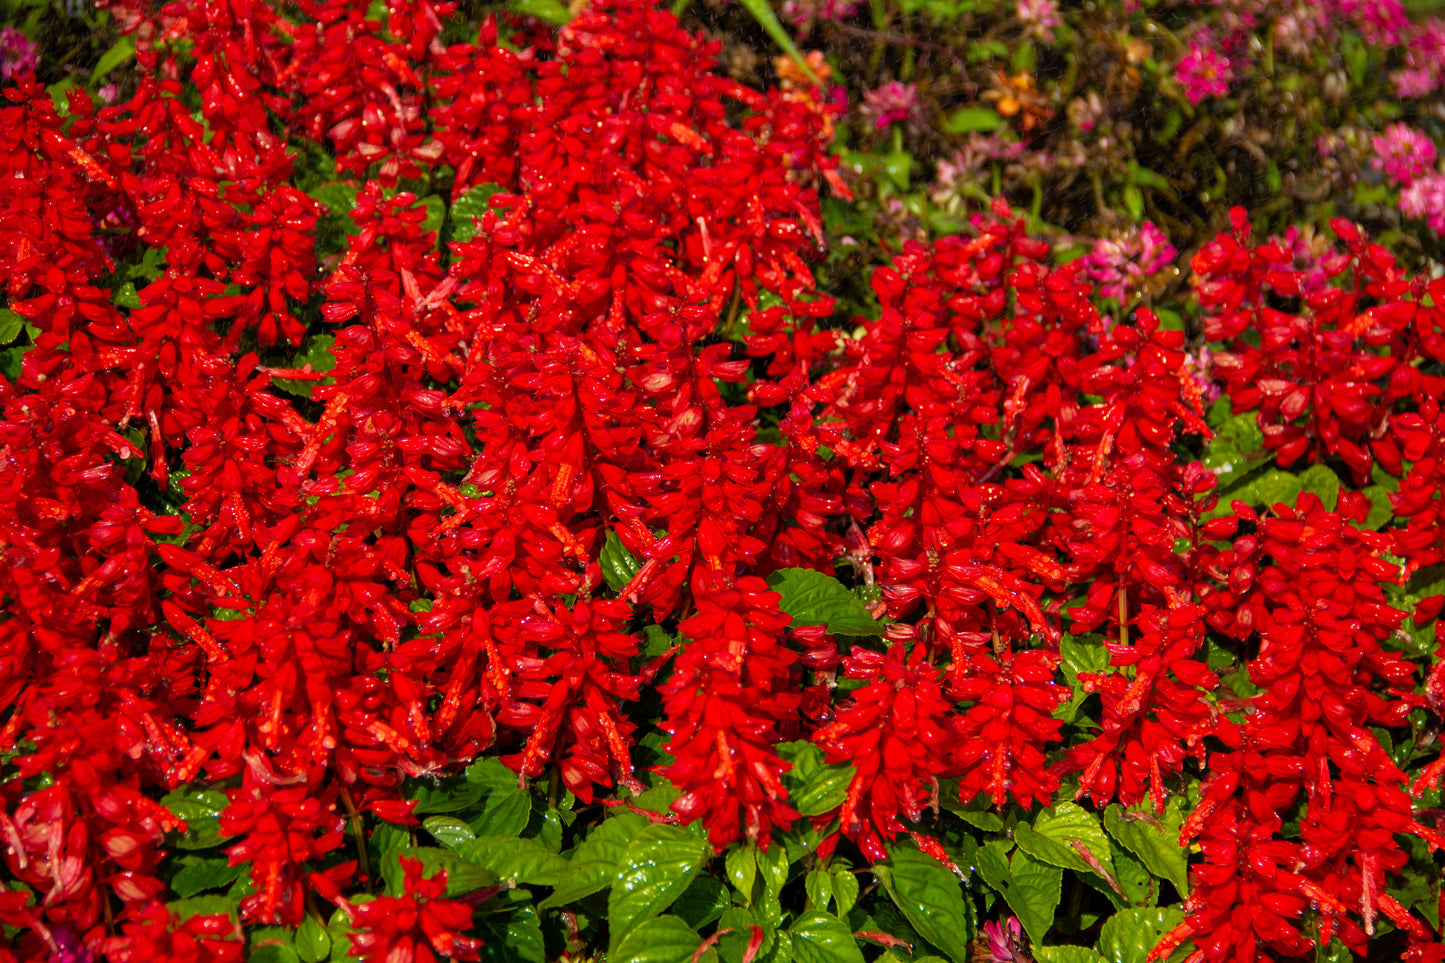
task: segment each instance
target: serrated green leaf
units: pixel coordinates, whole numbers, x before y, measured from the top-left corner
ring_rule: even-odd
[[[1106,807],[1103,824],[1110,836],[1131,853],[1135,854],[1149,871],[1170,881],[1181,896],[1188,896],[1188,875],[1187,854],[1178,841],[1183,819],[1178,798],[1173,798],[1167,803],[1164,817],[1130,818],[1118,803]]]
[[[1061,667],[1071,693],[1070,698],[1055,711],[1054,717],[1068,723],[1074,721],[1081,705],[1091,694],[1077,681],[1080,674],[1105,672],[1109,665],[1109,653],[1097,637],[1065,635],[1060,643]]]
[[[444,869],[447,874],[446,896],[454,898],[498,883],[500,878],[496,874],[476,865],[455,851],[425,847],[398,847],[387,850],[382,856],[380,872],[390,895],[402,895],[404,873],[399,861],[402,857],[420,860],[423,866],[422,874],[424,878],[431,878]]]
[[[182,919],[199,916],[227,915],[234,919],[238,917],[238,901],[228,896],[216,895],[205,895],[176,900],[167,904],[167,908],[178,915]]]
[[[487,797],[482,814],[468,824],[476,836],[488,835],[519,836],[525,829],[531,817],[532,801],[530,793],[516,789],[514,784],[509,792],[493,793]]]
[[[757,868],[756,849],[752,847],[736,847],[728,850],[724,858],[725,873],[732,886],[742,895],[746,905],[751,906],[757,895],[758,872]]]
[[[727,887],[711,876],[698,875],[673,905],[672,911],[696,930],[700,930],[705,926],[717,920],[731,905]]]
[[[422,784],[413,789],[412,798],[418,801],[412,811],[416,815],[453,813],[473,807],[482,797],[486,790],[475,783],[452,776],[437,785]]]
[[[813,910],[805,913],[789,926],[793,957],[796,963],[865,963],[862,951],[848,926],[839,918],[825,912]]]
[[[302,963],[318,963],[331,957],[331,939],[326,927],[309,914],[297,929],[294,940],[294,947],[297,955]]]
[[[425,212],[425,216],[420,226],[424,233],[439,232],[446,219],[447,207],[445,200],[438,195],[428,195],[418,199]]]
[[[642,563],[625,548],[614,530],[609,529],[606,533],[599,561],[604,578],[610,588],[614,591],[622,591],[640,570]]]
[[[1014,829],[1014,838],[1020,849],[1037,859],[1050,864],[1082,873],[1092,873],[1093,869],[1076,848],[1076,844],[1084,845],[1110,876],[1114,875],[1111,846],[1097,816],[1072,802],[1062,801],[1040,813],[1031,824],[1023,823]]]
[[[844,764],[829,765],[821,748],[810,742],[797,741],[780,744],[777,748],[779,756],[793,767],[782,777],[788,792],[788,803],[803,816],[818,816],[838,808],[846,800],[848,789],[856,773],[855,766]]]
[[[1145,963],[1147,956],[1165,934],[1183,921],[1184,913],[1178,907],[1128,909],[1120,910],[1103,923],[1096,948],[1108,963]]]
[[[857,877],[850,868],[835,868],[832,873],[834,898],[837,904],[836,912],[841,917],[847,917],[855,905],[860,891],[860,887]]]
[[[612,949],[616,949],[631,930],[666,910],[686,889],[709,854],[707,843],[677,826],[654,823],[635,835],[629,844],[611,888],[608,907],[608,919]]]
[[[1325,465],[1312,465],[1296,476],[1302,492],[1312,493],[1319,497],[1326,510],[1332,512],[1336,510],[1341,483],[1337,475]]]
[[[834,897],[832,875],[825,868],[816,867],[807,873],[805,880],[805,890],[810,908],[827,911]]]
[[[969,956],[968,944],[975,934],[972,910],[962,897],[959,880],[936,860],[916,850],[900,846],[890,852],[888,861],[874,866],[873,871],[895,904],[916,931],[956,963],[966,963]]]
[[[161,804],[187,823],[187,831],[174,840],[174,845],[182,849],[192,850],[213,848],[220,845],[228,838],[220,833],[218,816],[227,806],[227,795],[219,790],[201,789],[186,786],[173,791],[161,799]]]
[[[778,570],[768,577],[768,585],[781,596],[780,608],[792,617],[796,625],[823,625],[834,634],[870,637],[882,635],[884,626],[872,617],[863,602],[836,579],[814,570],[793,568]]]
[[[288,367],[320,373],[328,372],[334,368],[337,359],[332,351],[334,336],[326,334],[317,334],[309,337],[300,352],[293,357]],[[317,381],[281,378],[273,378],[273,384],[281,390],[300,397],[311,398],[315,386],[330,383],[333,379],[328,378]]]
[[[514,891],[503,897],[515,901],[509,911],[484,915],[478,923],[483,944],[480,952],[482,963],[545,963],[547,958],[544,938],[537,909],[529,901],[525,891]]]
[[[471,862],[495,874],[503,881],[513,880],[518,883],[557,886],[569,872],[569,861],[551,852],[536,839],[507,836],[479,836],[455,847],[456,851]]]
[[[1294,505],[1302,488],[1300,480],[1297,476],[1278,470],[1270,470],[1248,485],[1245,499],[1254,505],[1268,509],[1280,503],[1290,506]]]
[[[231,867],[226,856],[208,858],[195,855],[183,855],[177,861],[181,867],[171,881],[170,888],[178,897],[187,898],[205,890],[225,887],[247,871],[245,863]]]
[[[641,923],[629,932],[607,958],[622,963],[690,963],[702,940],[693,927],[677,916],[665,915]]]
[[[487,757],[471,764],[465,771],[465,776],[468,781],[481,786],[490,793],[516,791],[519,787],[518,775],[494,757]]]
[[[566,905],[591,895],[609,886],[615,877],[631,839],[649,825],[646,819],[636,814],[624,812],[612,816],[591,831],[576,848],[571,855],[567,877],[555,887],[554,893],[539,904],[540,909],[548,909]]]
[[[349,935],[352,931],[349,917],[343,909],[337,909],[330,918],[327,928],[330,945],[329,957],[332,963],[356,963],[357,959],[351,952],[351,943]],[[370,899],[364,894],[360,897],[351,899],[354,904]]]
[[[476,222],[490,207],[490,199],[494,194],[504,191],[501,186],[489,183],[473,186],[453,201],[450,213],[452,228],[451,240],[455,243],[470,241],[475,236]]]
[[[784,915],[781,903],[781,892],[788,879],[790,866],[785,847],[774,845],[765,850],[758,849],[755,856],[759,877],[763,884],[761,898],[756,901],[752,908],[764,921],[775,927],[781,925]]]
[[[422,827],[447,849],[455,849],[460,844],[475,838],[473,831],[465,821],[453,816],[432,816],[422,821]]]
[[[1036,963],[1108,963],[1094,950],[1086,947],[1074,946],[1040,946],[1036,945],[1031,948]]]
[[[1034,943],[1040,943],[1051,927],[1061,894],[1062,869],[1035,860],[1022,852],[1016,852],[1010,861],[1006,855],[1011,844],[1005,841],[995,841],[980,848],[975,855],[976,864],[985,881],[1003,897]]]

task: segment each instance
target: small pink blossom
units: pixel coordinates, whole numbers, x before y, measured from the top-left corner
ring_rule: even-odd
[[[1392,182],[1408,187],[1416,177],[1429,171],[1434,165],[1437,154],[1435,145],[1427,135],[1402,122],[1389,124],[1382,135],[1375,136],[1372,140],[1372,146],[1376,156],[1371,160],[1374,169],[1383,171]]]
[[[1226,96],[1229,92],[1229,85],[1233,78],[1233,69],[1228,59],[1211,47],[1207,47],[1196,38],[1190,41],[1190,51],[1178,61],[1175,67],[1175,80],[1180,85],[1191,104],[1196,106],[1206,98]]]
[[[1425,221],[1432,232],[1438,236],[1445,235],[1445,175],[1437,172],[1415,179],[1413,183],[1402,191],[1399,202],[1401,211],[1408,217]]]
[[[1058,0],[1016,0],[1016,15],[1025,26],[1029,34],[1044,43],[1052,43],[1054,39],[1053,29],[1062,25],[1062,20],[1058,12]]]
[[[0,27],[0,82],[14,80],[27,73],[33,73],[38,66],[38,46],[18,29],[11,27]]]
[[[833,22],[842,21],[852,17],[856,12],[861,0],[784,0],[782,11],[784,17],[796,26],[805,30],[818,22]]]
[[[983,963],[1017,963],[1017,961],[1026,961],[1030,958],[1023,952],[1022,929],[1020,921],[1011,915],[1006,921],[989,921],[984,924],[984,934],[987,941],[990,955]]]
[[[1185,353],[1183,363],[1186,372],[1194,382],[1200,394],[1202,402],[1206,408],[1222,395],[1222,385],[1213,375],[1214,364],[1213,354],[1207,346],[1201,346],[1196,356]]]
[[[1139,279],[1157,272],[1174,260],[1178,253],[1161,229],[1149,222],[1111,238],[1103,238],[1095,242],[1093,249],[1084,258],[1085,273],[1098,285],[1098,292],[1101,296],[1122,300],[1130,289],[1137,288]]]
[[[919,119],[921,108],[916,84],[890,81],[873,90],[865,92],[860,110],[863,116],[873,120],[876,129],[882,130],[894,123]]]

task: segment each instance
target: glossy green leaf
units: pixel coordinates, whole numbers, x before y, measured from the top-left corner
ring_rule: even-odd
[[[1170,881],[1181,896],[1188,895],[1188,875],[1187,854],[1178,842],[1183,820],[1179,800],[1175,798],[1168,801],[1163,818],[1156,818],[1147,813],[1128,813],[1117,803],[1106,807],[1103,824],[1110,836],[1131,853],[1135,854],[1149,871]]]
[[[879,636],[884,628],[883,624],[873,619],[863,602],[835,578],[810,569],[780,569],[768,577],[768,585],[781,596],[780,608],[801,625],[825,625],[831,633],[858,636]]]
[[[473,186],[453,201],[450,212],[452,242],[467,242],[475,236],[476,222],[490,207],[490,198],[504,189],[498,185],[489,183]]]
[[[608,887],[616,877],[631,840],[650,824],[645,818],[633,813],[623,812],[610,817],[590,832],[571,855],[568,874],[556,887],[553,893],[539,904],[539,908],[546,909],[567,905]]]
[[[494,903],[487,906],[494,911],[480,917],[478,931],[483,943],[480,954],[482,963],[546,963],[547,957],[544,937],[537,908],[532,905],[525,891],[514,891],[498,898],[499,901],[511,901],[511,906],[503,912],[496,912]]]
[[[334,336],[326,334],[316,334],[308,338],[304,345],[304,349],[292,358],[287,367],[321,373],[331,371],[337,360],[332,351]],[[297,396],[307,398],[312,397],[315,386],[328,382],[331,379],[315,380],[307,380],[280,378],[273,378],[273,383],[278,389]]]
[[[507,836],[480,836],[455,847],[456,851],[474,864],[496,874],[501,881],[513,881],[521,883],[555,886],[564,880],[569,871],[569,861],[553,853],[536,839]]]
[[[24,320],[22,316],[8,308],[0,308],[0,346],[9,345],[17,340],[24,328]]]
[[[1096,949],[1108,963],[1145,963],[1147,956],[1165,934],[1183,921],[1184,913],[1178,907],[1126,909],[1118,911],[1102,924]]]
[[[188,830],[173,841],[178,848],[189,850],[213,848],[222,844],[227,838],[220,833],[218,816],[227,804],[227,796],[223,791],[208,789],[197,789],[186,785],[168,794],[160,800],[174,815],[186,822]]]
[[[823,911],[827,911],[834,897],[834,892],[832,875],[826,869],[819,867],[809,871],[805,878],[805,890],[810,908]]]
[[[91,78],[91,83],[98,82],[119,66],[134,58],[136,51],[135,39],[133,35],[127,35],[121,37],[100,57],[92,71]]]
[[[358,958],[354,956],[349,935],[352,931],[350,920],[345,910],[339,908],[333,912],[328,924],[327,929],[330,942],[330,950],[329,957],[332,963],[355,963]],[[361,903],[371,900],[369,896],[363,894],[352,898],[352,903]]]
[[[974,920],[971,910],[962,897],[960,882],[950,871],[933,858],[916,850],[900,846],[890,852],[888,862],[874,865],[873,871],[895,904],[916,931],[956,963],[965,963],[969,956],[968,945],[974,934]]]
[[[421,860],[423,877],[431,878],[444,869],[447,874],[447,897],[460,896],[500,882],[497,875],[471,862],[459,853],[449,850],[425,847],[396,847],[388,850],[382,855],[380,871],[389,895],[400,895],[403,891],[403,871],[399,861],[402,857]]]
[[[228,885],[247,871],[248,867],[245,863],[232,867],[227,857],[223,856],[207,858],[195,855],[184,855],[177,860],[181,868],[171,880],[170,888],[179,897],[189,897],[206,890],[220,888]]]
[[[792,940],[793,957],[796,963],[865,963],[862,951],[848,926],[841,919],[828,913],[813,910],[805,913],[792,923],[789,929]]]
[[[1018,918],[1033,942],[1040,943],[1051,927],[1061,894],[1062,869],[1035,860],[1023,852],[1016,852],[1011,861],[1006,855],[1011,844],[1005,841],[995,841],[979,849],[975,855],[977,867],[987,883],[1002,895],[1009,907]]]
[[[411,797],[418,801],[412,811],[416,815],[453,813],[471,808],[477,804],[486,791],[482,786],[453,777],[437,785],[422,784],[415,789]]]
[[[1094,950],[1086,947],[1074,946],[1040,946],[1036,945],[1031,948],[1036,963],[1106,963],[1105,959]]]
[[[1114,873],[1111,846],[1097,816],[1072,802],[1063,801],[1039,813],[1031,825],[1022,823],[1015,829],[1014,837],[1020,849],[1036,859],[1053,865],[1083,873],[1095,872],[1076,847],[1084,846],[1111,877]]]
[[[294,941],[295,952],[302,963],[318,963],[331,957],[331,939],[327,929],[315,918],[308,914],[296,931]]]
[[[1105,672],[1109,664],[1108,651],[1096,636],[1079,636],[1065,635],[1060,643],[1061,667],[1071,693],[1071,697],[1054,712],[1055,717],[1066,722],[1073,722],[1081,705],[1091,695],[1077,679],[1080,674]]]
[[[834,898],[837,904],[836,911],[840,917],[847,917],[856,903],[860,892],[860,887],[857,877],[851,869],[843,868],[835,868],[832,873]]]
[[[611,889],[608,907],[608,919],[612,948],[616,948],[633,928],[663,912],[684,892],[710,852],[707,843],[683,829],[667,824],[648,825],[629,842]]]
[[[625,548],[614,530],[609,529],[605,536],[599,562],[604,578],[612,591],[620,591],[626,587],[641,568],[642,563]]]
[[[757,850],[752,847],[738,846],[729,849],[724,858],[724,867],[726,875],[732,886],[742,895],[745,905],[751,905],[757,896],[758,884]]]
[[[718,919],[732,905],[728,888],[718,880],[711,876],[699,874],[672,906],[673,913],[685,921],[697,931]]]
[[[238,901],[230,896],[214,895],[205,895],[180,899],[167,903],[167,908],[182,919],[194,916],[227,915],[237,919],[239,908]]]
[[[822,749],[810,742],[797,741],[780,744],[777,748],[779,756],[793,767],[783,778],[788,791],[788,801],[802,816],[818,816],[838,808],[846,800],[848,790],[857,768],[846,764],[828,765]]]
[[[640,923],[622,939],[608,956],[609,963],[690,963],[702,940],[693,927],[677,916],[665,915]]]
[[[468,824],[476,836],[490,835],[517,836],[525,830],[531,816],[532,802],[530,793],[513,788],[509,791],[492,794],[486,797],[482,814]]]
[[[1341,483],[1335,472],[1325,465],[1313,465],[1301,472],[1296,476],[1300,485],[1301,491],[1311,493],[1319,497],[1326,510],[1333,512],[1337,506]]]
[[[753,904],[753,910],[766,922],[776,927],[781,925],[784,915],[781,903],[781,893],[789,877],[790,866],[785,847],[775,844],[764,850],[757,850],[756,857],[759,878],[763,883],[761,897]]]
[[[475,838],[475,834],[466,822],[454,816],[432,816],[422,821],[422,827],[446,848],[453,849],[462,843]]]

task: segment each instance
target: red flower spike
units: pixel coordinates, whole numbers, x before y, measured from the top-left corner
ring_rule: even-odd
[[[424,865],[419,859],[400,857],[400,864],[403,874],[401,897],[381,896],[367,903],[347,905],[353,929],[349,935],[353,952],[365,963],[388,963],[392,961],[413,961],[417,963],[433,963],[440,959],[479,961],[480,940],[462,934],[472,926],[473,910],[467,904],[445,898],[447,875],[444,869],[429,877],[423,877]]]

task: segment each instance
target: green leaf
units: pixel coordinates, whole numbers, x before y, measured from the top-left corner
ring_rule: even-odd
[[[1036,963],[1108,963],[1094,950],[1086,947],[1074,946],[1040,946],[1036,945],[1031,948]]]
[[[832,875],[825,869],[820,867],[816,867],[807,873],[805,880],[805,890],[810,908],[826,911],[833,900],[834,895]]]
[[[1181,896],[1188,896],[1188,875],[1187,854],[1178,842],[1183,820],[1179,800],[1175,798],[1168,800],[1163,818],[1131,818],[1119,804],[1112,804],[1106,808],[1103,823],[1105,829],[1120,845],[1138,857],[1150,872],[1170,881]]]
[[[1056,710],[1055,717],[1065,722],[1073,722],[1079,709],[1090,694],[1077,680],[1080,674],[1105,672],[1109,665],[1109,653],[1097,637],[1065,635],[1059,644],[1063,672],[1071,694],[1070,698]]]
[[[482,963],[545,963],[547,956],[544,938],[537,909],[530,902],[530,895],[523,890],[508,892],[496,899],[504,905],[508,900],[512,904],[506,912],[493,912],[482,916],[479,922],[480,936],[483,941],[481,956]]]
[[[791,568],[778,570],[768,577],[768,585],[781,596],[780,608],[793,618],[794,623],[804,625],[823,625],[834,634],[871,637],[882,635],[883,625],[872,617],[864,603],[836,579],[814,570]]]
[[[142,307],[142,302],[138,295],[134,282],[126,281],[114,290],[112,300],[117,306],[132,310]]]
[[[687,922],[696,931],[718,919],[731,905],[728,888],[712,876],[698,875],[672,907],[673,912]]]
[[[567,25],[572,16],[567,6],[555,0],[508,0],[507,6],[513,13],[538,19],[555,26]]]
[[[778,20],[767,0],[740,0],[740,4],[779,47],[787,53],[814,84],[821,86],[821,82],[810,68],[787,32]]]
[[[985,107],[965,107],[950,114],[944,125],[945,130],[952,134],[964,134],[972,132],[983,132],[995,130],[1003,125],[1003,119],[994,109]]]
[[[178,915],[182,920],[195,916],[227,915],[234,919],[238,916],[238,901],[228,896],[216,895],[206,895],[176,900],[167,904],[167,908]]]
[[[569,873],[569,861],[553,853],[536,839],[508,836],[481,836],[457,845],[455,850],[469,861],[495,874],[500,880],[551,886],[557,886]]]
[[[1132,220],[1136,222],[1142,220],[1144,213],[1144,200],[1142,192],[1137,186],[1131,184],[1124,187],[1122,193],[1123,202]]]
[[[1297,476],[1278,470],[1271,470],[1249,485],[1245,499],[1253,505],[1268,509],[1279,503],[1293,507],[1302,488],[1300,480]]]
[[[326,927],[309,914],[297,929],[294,942],[294,946],[301,963],[318,963],[331,957],[331,939]]]
[[[213,848],[222,844],[227,837],[222,835],[219,829],[218,815],[227,807],[227,795],[222,791],[210,789],[198,789],[188,786],[170,792],[160,802],[179,818],[186,821],[187,832],[175,840],[175,845],[182,849],[192,850]]]
[[[915,930],[956,963],[966,963],[969,956],[968,945],[974,934],[973,917],[961,894],[960,882],[951,872],[931,857],[914,849],[899,847],[890,852],[888,862],[874,865],[873,871],[895,904]]]
[[[469,241],[475,237],[476,222],[490,207],[490,199],[494,194],[502,192],[503,188],[498,185],[489,183],[473,186],[453,201],[450,212],[452,226],[451,241],[457,243]]]
[[[413,810],[414,815],[453,813],[473,807],[486,791],[482,786],[453,777],[442,781],[438,786],[423,784],[414,789],[413,798],[418,801]]]
[[[757,895],[758,872],[757,867],[757,850],[752,847],[736,847],[729,849],[724,858],[724,865],[726,876],[734,888],[742,895],[745,905],[751,906]]]
[[[666,910],[686,889],[709,854],[707,843],[678,826],[655,824],[647,827],[631,839],[612,885],[608,908],[608,920],[612,949],[616,949],[632,929]]]
[[[353,963],[358,959],[351,954],[351,942],[348,935],[352,932],[349,917],[345,910],[339,908],[333,912],[328,924],[327,929],[330,942],[330,960],[334,963]],[[366,894],[361,894],[351,899],[354,904],[361,904],[369,901],[373,898]]]
[[[514,782],[510,791],[489,795],[482,814],[468,824],[476,836],[490,835],[519,836],[525,829],[531,817],[532,800],[530,793],[516,789]]]
[[[572,853],[568,877],[556,887],[553,894],[538,905],[541,910],[565,905],[590,895],[608,886],[616,876],[631,840],[650,824],[645,818],[633,813],[625,812],[610,817],[590,832]]]
[[[421,860],[423,867],[422,874],[424,878],[431,878],[444,869],[447,874],[446,896],[453,898],[499,883],[499,878],[496,874],[474,864],[455,851],[424,847],[398,847],[387,850],[382,856],[380,872],[390,895],[402,895],[404,874],[399,861],[402,857]]]
[[[642,563],[623,546],[615,531],[609,529],[605,536],[599,562],[604,578],[611,589],[616,592],[622,591],[640,570]]]
[[[91,74],[91,83],[96,83],[116,68],[127,61],[134,58],[136,50],[134,35],[126,35],[117,40],[99,59]]]
[[[690,963],[701,941],[695,929],[684,920],[672,915],[664,915],[641,923],[629,932],[608,956],[608,960],[618,963]]]
[[[422,821],[422,827],[447,849],[455,849],[462,843],[474,839],[475,835],[469,825],[461,819],[451,816],[432,816]]]
[[[837,904],[836,911],[840,917],[847,917],[856,904],[860,889],[857,877],[850,868],[834,868],[832,873],[834,898]]]
[[[794,922],[789,929],[792,939],[792,951],[795,963],[864,963],[864,957],[849,927],[839,918],[827,913],[814,910],[805,913]]]
[[[305,343],[303,350],[293,357],[288,367],[316,372],[327,372],[333,369],[337,360],[332,351],[334,336],[325,334],[317,334],[309,337]],[[331,383],[331,378],[314,381],[280,378],[273,378],[273,384],[281,390],[300,397],[311,398],[315,385]]]
[[[1087,811],[1073,802],[1063,801],[1041,812],[1031,825],[1024,823],[1015,828],[1014,837],[1020,849],[1037,859],[1050,864],[1082,873],[1093,873],[1093,869],[1074,846],[1082,844],[1112,877],[1114,873],[1111,847],[1097,816]]]
[[[1326,511],[1335,511],[1341,486],[1340,478],[1326,465],[1313,465],[1296,476],[1302,492],[1312,493],[1319,497]]]
[[[247,871],[246,863],[230,867],[227,856],[208,858],[195,855],[186,855],[179,858],[180,869],[171,880],[170,888],[179,897],[189,897],[206,890],[225,887]]]
[[[9,345],[15,341],[24,329],[24,320],[22,316],[9,308],[0,308],[0,346]]]
[[[789,877],[790,863],[784,846],[774,844],[766,850],[757,850],[755,856],[759,877],[763,883],[763,891],[760,899],[755,902],[753,908],[765,922],[775,927],[781,925],[784,915],[781,903],[781,893]]]
[[[846,764],[827,765],[822,749],[814,744],[803,740],[781,744],[777,748],[780,757],[793,766],[782,778],[788,791],[788,803],[803,816],[819,816],[840,807],[847,798],[848,789],[856,773],[856,767]]]
[[[1145,963],[1147,956],[1165,934],[1183,921],[1184,913],[1178,907],[1122,909],[1108,919],[1101,928],[1097,946],[1098,951],[1108,963]]]
[[[975,855],[977,867],[987,883],[1001,894],[1034,943],[1041,943],[1052,925],[1061,894],[1062,870],[1033,859],[1023,852],[1016,852],[1010,862],[1006,855],[1011,844],[1005,841],[995,841],[979,849]]]
[[[428,195],[418,199],[425,212],[425,216],[420,226],[422,231],[427,233],[439,232],[446,219],[447,209],[445,200],[437,195]]]

